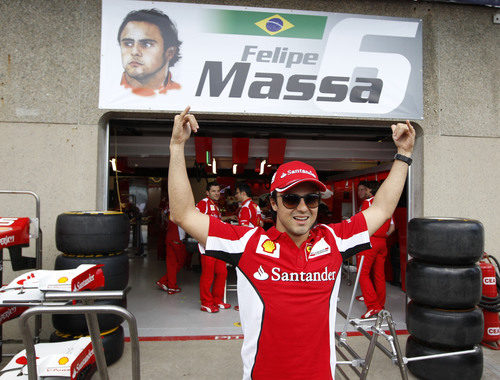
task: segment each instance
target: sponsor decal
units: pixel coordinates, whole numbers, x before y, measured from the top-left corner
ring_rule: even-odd
[[[77,291],[78,291],[82,289],[93,281],[94,281],[94,277],[95,278],[93,274],[90,274],[88,278],[80,282],[77,282],[74,289],[72,290]]]
[[[306,174],[311,176],[312,177],[316,178],[316,177],[312,171],[303,169],[297,169],[293,170],[288,170],[282,174],[280,178],[283,178],[289,175],[298,174]]]
[[[490,327],[492,328],[488,328],[487,331],[488,335],[493,336],[500,335],[500,327]]]
[[[0,316],[0,324],[4,322],[5,321],[9,320],[11,316],[15,314],[17,310],[17,307],[12,307],[10,308],[2,314]]]
[[[69,361],[68,357],[63,357],[59,359],[58,364],[60,365],[64,365],[68,363]]]
[[[19,218],[0,218],[0,226],[5,227],[11,226]]]
[[[79,363],[76,364],[75,369],[76,373],[78,373],[86,366],[89,361],[93,356],[94,355],[92,347],[90,347],[88,352],[87,353],[82,359]]]
[[[10,227],[0,227],[0,231],[10,231],[13,229]]]
[[[256,273],[252,276],[257,279],[262,281],[266,280],[270,278],[271,281],[294,282],[328,282],[336,280],[336,271],[329,271],[327,265],[323,271],[307,272],[287,272],[278,267],[273,267],[271,270],[271,276],[267,274],[261,265]]]
[[[215,211],[215,207],[212,205],[210,205],[210,209],[211,211]]]
[[[0,245],[2,245],[6,246],[6,245],[14,242],[15,240],[15,236],[13,235],[9,236],[7,236],[0,239]]]
[[[273,253],[276,249],[276,244],[272,241],[269,239],[262,244],[262,246],[263,250],[268,253]]]
[[[259,242],[257,246],[256,253],[268,256],[275,258],[279,258],[280,254],[280,245],[274,242],[265,235],[262,235],[259,240]]]
[[[68,280],[68,278],[66,277],[62,277],[58,279],[58,283],[66,283]]]
[[[310,253],[308,257],[309,259],[317,257],[331,253],[331,248],[326,242],[323,237],[312,247],[311,248]]]
[[[271,281],[296,282],[319,282],[334,281],[336,277],[336,271],[328,271],[328,267],[325,267],[324,271],[320,272],[319,271],[313,272],[289,272],[281,271],[281,268],[277,267],[273,267],[271,271],[272,272]]]
[[[486,285],[496,285],[496,278],[494,277],[484,277],[483,280],[483,284]]]
[[[306,251],[309,255],[310,254],[312,249],[312,246],[309,242],[306,246]]]
[[[270,277],[269,276],[264,270],[262,266],[260,266],[257,272],[254,273],[254,278],[258,280],[266,280]]]

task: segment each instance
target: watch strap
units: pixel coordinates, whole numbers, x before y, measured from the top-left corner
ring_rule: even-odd
[[[394,155],[394,160],[399,160],[404,162],[409,166],[411,165],[412,161],[412,159],[411,158],[398,153]]]

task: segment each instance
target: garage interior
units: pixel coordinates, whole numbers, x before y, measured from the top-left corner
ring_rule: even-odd
[[[234,184],[238,181],[246,181],[251,184],[254,200],[262,206],[272,175],[280,163],[295,160],[303,161],[315,167],[320,178],[334,194],[324,200],[329,210],[327,222],[336,222],[349,217],[358,209],[361,203],[355,194],[359,180],[384,180],[390,167],[395,150],[388,125],[340,125],[199,120],[200,131],[187,142],[185,151],[187,168],[196,203],[205,197],[205,188],[207,181],[217,180],[221,185],[222,194],[220,203],[223,216],[238,212],[234,197]],[[199,262],[195,253],[190,270],[183,268],[177,277],[182,293],[169,295],[154,284],[165,272],[164,249],[161,244],[162,234],[161,217],[167,195],[168,151],[172,120],[144,120],[114,119],[109,121],[109,173],[108,209],[119,209],[118,198],[124,204],[128,202],[135,203],[142,213],[142,229],[144,253],[141,257],[131,238],[129,253],[131,267],[130,280],[131,291],[128,297],[128,308],[139,319],[139,336],[153,338],[226,335],[241,336],[238,312],[232,308],[215,314],[199,312]],[[401,291],[401,277],[387,283],[387,308],[393,315],[398,330],[404,330],[405,293]],[[346,265],[341,286],[339,307],[347,312],[355,276],[352,265]],[[352,316],[359,316],[366,311],[363,302],[355,302]],[[227,302],[237,306],[236,292],[227,290]],[[234,270],[228,269],[228,285],[235,284]],[[344,319],[338,318],[337,329],[343,329]],[[196,244],[187,244],[188,249]],[[404,198],[402,206],[407,206]]]

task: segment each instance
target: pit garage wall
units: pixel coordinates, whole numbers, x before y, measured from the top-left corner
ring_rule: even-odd
[[[1,189],[29,189],[40,194],[42,204],[41,225],[44,232],[44,268],[52,268],[56,253],[54,233],[56,216],[63,211],[95,208],[99,203],[99,140],[107,120],[111,116],[138,117],[142,115],[98,110],[101,4],[98,0],[67,1],[63,0],[2,0],[0,4],[0,131]],[[500,258],[500,222],[498,216],[500,208],[497,198],[500,182],[498,163],[500,149],[499,112],[499,77],[498,66],[500,26],[492,23],[494,8],[445,4],[417,3],[410,1],[282,1],[272,2],[274,8],[282,8],[422,18],[424,22],[424,120],[419,123],[421,127],[414,168],[415,215],[463,216],[480,219],[486,227],[486,250]],[[20,197],[0,197],[0,216],[31,216],[32,200]],[[268,1],[234,1],[232,5],[268,7]],[[228,4],[226,1],[210,0],[211,4]],[[325,122],[320,119],[305,119],[304,122]],[[147,117],[166,117],[156,112]],[[288,120],[275,117],[269,120]],[[7,280],[13,275],[7,271]]]

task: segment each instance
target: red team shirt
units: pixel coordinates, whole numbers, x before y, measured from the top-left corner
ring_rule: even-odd
[[[198,202],[196,205],[199,211],[207,215],[216,217],[216,218],[220,219],[221,217],[219,209],[217,205],[214,201],[207,197]]]
[[[253,202],[249,197],[245,202],[242,203],[238,216],[239,225],[242,225],[250,227],[259,227],[261,220],[261,212],[259,206]]]
[[[238,277],[238,295],[241,321],[245,339],[242,347],[243,379],[304,379],[325,380],[334,378],[335,368],[335,318],[342,260],[371,247],[365,219],[361,213],[348,220],[329,225],[319,224],[312,229],[306,242],[299,249],[288,235],[280,232],[273,227],[267,231],[259,227],[232,226],[211,217],[205,254],[236,265]]]

